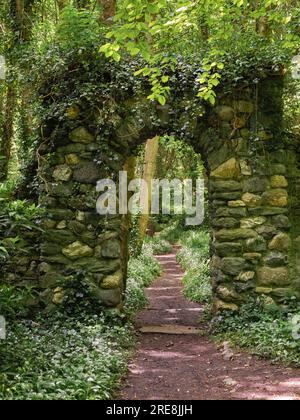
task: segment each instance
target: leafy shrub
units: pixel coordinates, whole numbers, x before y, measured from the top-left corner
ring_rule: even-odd
[[[42,215],[43,210],[34,204],[26,201],[17,200],[15,201],[11,201],[1,207],[0,212],[0,239],[7,238],[17,237],[17,236],[22,234],[25,231],[43,231],[36,222],[37,218]]]
[[[157,278],[161,273],[161,269],[159,263],[153,257],[151,248],[145,246],[141,255],[136,258],[132,258],[129,262],[126,295],[125,310],[129,315],[144,307],[148,303],[144,293],[144,288],[149,286],[155,278]]]
[[[150,249],[151,252],[156,255],[162,255],[171,252],[172,248],[171,244],[160,236],[149,237],[147,236],[144,243],[144,249],[145,247],[149,249]]]
[[[184,295],[192,301],[199,303],[210,303],[212,298],[212,294],[210,280],[210,274],[209,261],[207,261],[202,264],[196,269],[192,269],[187,272],[183,279],[184,287]]]
[[[162,236],[163,238],[172,244],[176,244],[179,243],[182,237],[186,232],[182,224],[179,220],[177,220],[164,229]]]
[[[42,229],[38,225],[37,221],[42,212],[36,205],[25,201],[16,200],[14,201],[7,201],[6,193],[8,193],[9,188],[8,184],[0,190],[0,201],[2,205],[0,211],[0,270],[5,269],[5,265],[10,262],[10,258],[18,253],[26,255],[23,238],[26,233],[36,232],[37,236]],[[27,316],[29,312],[27,303],[35,298],[34,286],[24,284],[22,287],[2,284],[0,287],[0,314],[10,318],[23,316]]]
[[[9,254],[7,249],[5,245],[5,242],[2,240],[0,240],[0,263],[6,260]]]
[[[24,317],[29,315],[29,309],[28,302],[35,299],[35,288],[31,285],[20,287],[12,286],[14,285],[0,284],[0,315],[2,315],[12,319],[20,317]]]
[[[204,230],[193,230],[183,233],[181,240],[183,247],[179,252],[177,256],[177,259],[181,265],[187,272],[183,279],[184,287],[184,293],[187,298],[198,303],[210,303],[212,299],[212,292],[210,280],[210,270],[209,247],[210,238],[208,232]]]
[[[131,218],[131,227],[129,237],[129,255],[134,258],[138,256],[141,252],[141,247],[139,243],[139,222],[140,214],[136,214],[138,215],[132,215]]]

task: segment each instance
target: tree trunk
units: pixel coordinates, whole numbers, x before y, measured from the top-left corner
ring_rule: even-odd
[[[126,283],[128,266],[129,254],[129,243],[130,233],[132,226],[132,220],[131,215],[128,211],[127,214],[123,216],[122,221],[122,233],[121,246],[122,260],[123,274],[125,281],[124,288],[126,288]],[[123,170],[127,172],[128,185],[134,178],[135,176],[136,158],[133,156],[128,158],[124,166]],[[128,200],[131,199],[129,195]]]
[[[257,22],[257,28],[256,28],[259,35],[260,35],[263,37],[267,37],[269,34],[269,29],[268,20],[267,16],[263,16],[265,17],[261,17]]]
[[[145,158],[143,180],[146,182],[147,188],[143,189],[142,187],[141,196],[141,206],[143,210],[143,214],[141,214],[139,226],[139,248],[141,248],[143,244],[147,230],[149,221],[149,216],[151,209],[151,195],[152,181],[155,175],[156,171],[157,158],[158,154],[159,146],[159,137],[157,136],[147,141],[145,149]]]
[[[59,10],[62,10],[66,5],[67,7],[68,1],[69,0],[57,0],[57,6]]]
[[[16,105],[16,95],[14,86],[11,84],[9,84],[7,90],[5,107],[4,108],[4,118],[2,134],[2,139],[0,147],[0,181],[3,182],[7,179],[8,173],[9,162],[11,154],[11,149],[12,141],[14,130],[13,125],[15,105]]]
[[[115,16],[116,12],[116,0],[100,0],[100,3],[103,9],[103,15],[102,13],[103,19],[107,24],[111,24],[113,21],[113,17]]]

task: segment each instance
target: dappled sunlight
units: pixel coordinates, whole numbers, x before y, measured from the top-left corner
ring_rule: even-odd
[[[138,336],[140,343],[135,357],[130,367],[130,375],[122,398],[128,399],[166,400],[170,399],[181,400],[205,400],[209,399],[224,400],[300,400],[300,371],[274,365],[243,353],[232,352],[232,357],[226,358],[224,354],[209,338],[199,336],[198,323],[199,317],[204,308],[200,305],[188,301],[183,297],[181,280],[183,273],[173,256],[158,256],[164,270],[164,276],[147,290],[147,295],[150,301],[149,307],[138,316],[137,327],[142,334]]]

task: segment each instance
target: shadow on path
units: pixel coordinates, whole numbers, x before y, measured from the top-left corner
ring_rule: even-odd
[[[225,360],[222,354],[210,339],[197,334],[198,320],[202,310],[201,306],[190,302],[183,297],[182,290],[182,282],[183,272],[176,260],[176,249],[170,254],[157,257],[161,264],[164,274],[146,291],[149,302],[149,306],[139,314],[136,320],[136,328],[140,332],[138,348],[130,366],[130,371],[124,388],[119,399],[124,400],[249,400],[257,399],[270,400],[300,400],[300,369],[295,369],[278,366],[243,353],[234,355],[233,360]]]

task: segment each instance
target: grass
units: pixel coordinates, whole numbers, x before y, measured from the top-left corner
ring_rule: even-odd
[[[139,257],[130,261],[127,297],[125,307],[125,313],[121,315],[114,311],[103,312],[99,314],[84,313],[69,317],[64,314],[57,314],[51,317],[41,316],[33,320],[13,320],[8,322],[7,329],[7,339],[0,342],[0,400],[103,400],[113,398],[115,391],[119,385],[120,380],[127,370],[128,360],[135,342],[135,337],[131,319],[134,313],[145,305],[146,301],[143,289],[160,274],[160,266],[153,257],[150,250],[146,248]]]

